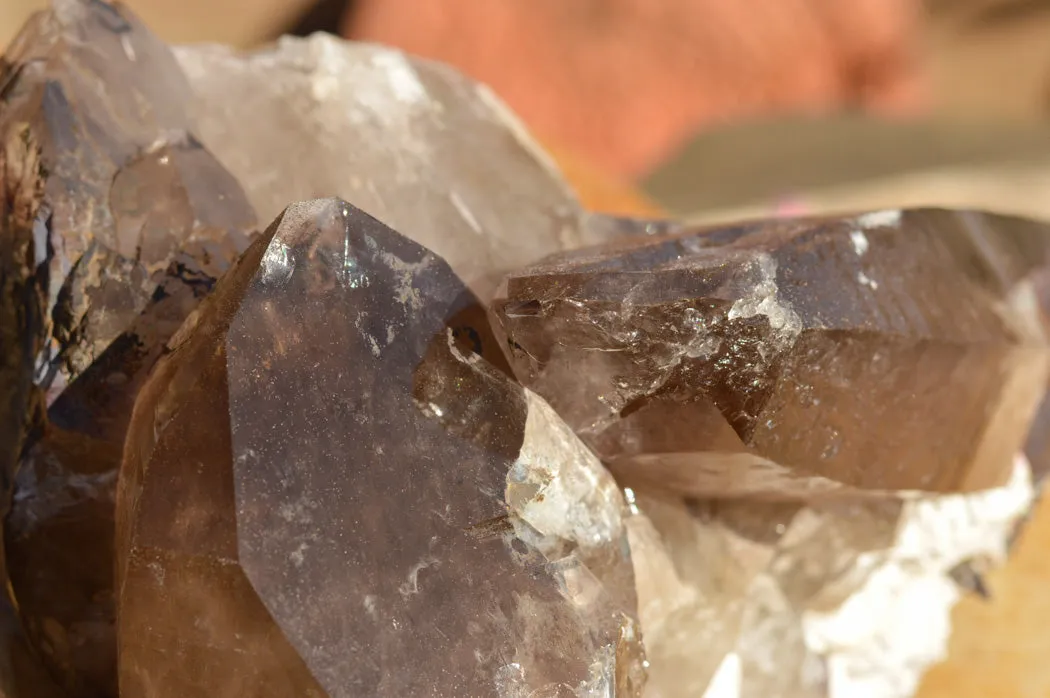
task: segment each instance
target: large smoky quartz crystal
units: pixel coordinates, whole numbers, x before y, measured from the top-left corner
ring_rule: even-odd
[[[441,259],[344,202],[332,199],[292,205],[226,276],[176,337],[142,392],[131,424],[117,500],[121,696],[251,696],[562,695],[586,698],[638,695],[644,671],[633,616],[634,590],[620,491],[604,469],[545,403],[500,372],[502,357],[477,300]]]
[[[49,11],[36,14],[4,55],[0,79],[3,182],[7,205],[2,226],[4,283],[0,391],[11,411],[0,420],[0,474],[5,494],[16,488],[5,531],[11,584],[20,618],[10,624],[16,639],[23,625],[35,652],[74,697],[116,693],[113,579],[113,494],[128,419],[139,388],[168,339],[247,243],[255,218],[249,199],[271,216],[296,196],[339,191],[444,250],[479,290],[488,292],[514,260],[535,258],[568,245],[623,234],[584,214],[545,156],[488,91],[452,71],[383,48],[351,45],[329,37],[284,41],[278,51],[243,57],[218,47],[170,49],[125,9],[95,0],[57,0]],[[247,194],[197,137],[202,133],[247,186]],[[481,166],[471,154],[480,148],[488,154]],[[273,151],[281,143],[293,157]]]
[[[1049,356],[1038,288],[1050,245],[1044,225],[977,213],[933,211],[890,211],[837,219],[773,221],[642,238],[554,256],[510,275],[493,308],[517,376],[546,399],[626,483],[656,485],[699,496],[801,497],[830,492],[975,491],[1004,484],[1045,388]]]

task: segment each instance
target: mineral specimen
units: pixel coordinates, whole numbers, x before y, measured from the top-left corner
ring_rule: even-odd
[[[170,51],[128,14],[100,2],[58,0],[51,11],[35,15],[5,56],[0,122],[6,214],[0,226],[0,253],[4,254],[3,357],[0,381],[11,410],[0,421],[5,429],[3,475],[8,483],[20,459],[14,503],[5,531],[10,580],[27,634],[70,696],[114,695],[116,689],[113,587],[113,495],[127,423],[139,384],[167,341],[225,265],[244,249],[255,216],[236,182],[195,140],[184,107],[191,93]]]
[[[0,557],[12,598],[0,598],[0,697],[109,698],[133,698],[419,696],[722,698],[904,698],[942,650],[957,583],[988,594],[974,570],[998,559],[1033,495],[1026,460],[1011,461],[1047,383],[1050,281],[1046,228],[1017,220],[956,211],[885,212],[831,220],[761,222],[714,230],[585,213],[535,144],[485,89],[443,67],[386,49],[317,36],[242,55],[221,47],[167,48],[126,12],[98,0],[61,0],[28,24],[0,66],[0,502],[16,487]],[[255,205],[268,220],[293,199],[346,196],[293,205],[249,248]],[[1027,447],[1039,470],[1049,461],[1045,427],[1034,428]],[[629,484],[627,508],[620,489],[584,441]],[[512,273],[491,315],[483,307],[506,272]]]
[[[166,341],[245,244],[255,216],[239,185],[197,140],[195,115],[251,187],[250,196],[275,211],[297,193],[346,189],[375,210],[444,249],[486,293],[511,262],[534,258],[567,246],[635,232],[635,226],[583,213],[543,154],[484,89],[448,70],[375,47],[354,46],[323,36],[251,57],[237,57],[218,47],[180,50],[201,92],[199,101],[170,50],[125,10],[94,0],[58,0],[51,11],[35,15],[5,55],[0,83],[3,180],[3,307],[0,392],[11,409],[0,420],[0,474],[5,493],[20,462],[15,500],[5,533],[12,586],[29,638],[71,696],[115,694],[112,574],[113,502],[116,471],[132,402]],[[278,141],[300,149],[300,156],[274,159],[268,148]],[[254,110],[246,123],[234,124],[245,106]],[[246,135],[260,139],[242,151]],[[197,101],[199,114],[186,112]]]
[[[684,501],[675,497],[629,493],[634,515],[627,522],[637,579],[640,618],[650,665],[646,698],[903,698],[912,695],[925,668],[945,655],[951,608],[962,593],[952,580],[952,571],[972,559],[1002,562],[1011,530],[1033,501],[1027,463],[1019,456],[1006,486],[973,494],[933,496],[905,502],[832,500],[806,505],[791,503]]]
[[[338,195],[442,256],[483,300],[488,298],[502,274],[524,262],[589,241],[583,213],[549,159],[489,90],[447,67],[378,46],[345,42],[322,33],[306,39],[282,38],[275,46],[245,55],[224,47],[186,47],[176,52],[197,98],[201,138],[242,183],[261,217],[269,221],[291,201]]]
[[[638,695],[642,657],[633,625],[634,589],[620,491],[599,463],[543,401],[508,378],[498,367],[502,355],[478,302],[441,259],[342,201],[330,199],[292,205],[224,278],[178,334],[139,396],[129,433],[118,496],[120,690],[122,696],[477,696],[573,695],[589,698]]]
[[[1047,263],[1050,237],[1044,225],[972,212],[888,211],[837,219],[766,222],[621,241],[604,247],[560,254],[511,275],[494,306],[516,374],[550,404],[627,484],[648,483],[700,496],[806,496],[821,492],[973,491],[1004,485],[1046,383],[1049,352],[1034,278]]]

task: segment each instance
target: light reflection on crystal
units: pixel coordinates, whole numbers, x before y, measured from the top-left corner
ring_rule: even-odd
[[[332,696],[487,695],[496,686],[528,688],[527,696],[571,685],[580,697],[637,696],[632,677],[643,656],[637,638],[616,649],[634,608],[634,585],[622,520],[625,502],[611,477],[547,405],[485,361],[501,358],[478,302],[438,257],[339,200],[294,204],[221,282],[177,351],[167,356],[144,389],[145,402],[128,438],[136,444],[124,466],[120,533],[122,696],[146,696],[141,675],[163,683],[162,694],[174,695],[178,677],[195,670],[190,655],[174,648],[193,647],[220,657],[224,674],[203,679],[179,698],[220,694],[225,681],[236,680],[252,695],[272,684],[288,695]],[[203,641],[172,618],[156,618],[189,597],[214,624]],[[354,290],[332,282],[350,235],[350,250],[372,282]],[[402,328],[400,341],[377,351],[377,338],[390,323]],[[273,261],[288,260],[282,283],[270,283]],[[357,652],[376,657],[381,664],[340,660]],[[199,516],[213,522],[197,530],[177,525]],[[151,414],[173,414],[159,429]],[[166,581],[162,588],[150,582],[160,569]],[[202,464],[187,473],[184,462]]]
[[[982,573],[1003,560],[1006,544],[1033,496],[1026,463],[1004,465],[1046,383],[1047,229],[1036,223],[966,212],[884,211],[813,222],[782,220],[697,232],[668,221],[639,221],[582,213],[546,158],[485,90],[446,69],[385,49],[314,36],[245,55],[214,47],[179,49],[192,88],[166,49],[125,11],[99,2],[59,1],[54,12],[36,17],[9,56],[0,121],[9,200],[4,252],[30,325],[0,328],[12,336],[33,335],[0,379],[19,405],[0,425],[4,475],[22,452],[12,511],[6,520],[7,561],[26,634],[0,637],[0,693],[8,694],[5,658],[42,656],[73,698],[114,695],[112,516],[116,466],[127,453],[120,502],[121,691],[125,697],[414,695],[428,691],[504,698],[637,696],[650,669],[649,698],[807,698],[904,697],[912,692],[923,667],[943,655],[953,601],[963,592],[989,593]],[[196,139],[187,107],[196,96],[206,138],[244,179],[252,200],[276,214],[293,196],[338,190],[441,253],[487,301],[501,273],[515,268],[495,312],[507,336],[493,337],[483,309],[439,259],[338,200],[295,205],[231,273],[226,268],[246,247],[254,219],[239,186]],[[163,353],[143,395],[125,452],[125,428],[140,386]],[[514,369],[556,406],[511,381],[501,346],[509,348]],[[565,418],[623,479],[614,483]],[[599,247],[523,264],[588,242]],[[222,276],[220,298],[194,310]]]
[[[508,276],[493,307],[515,374],[552,404],[627,486],[672,489],[700,497],[740,496],[809,497],[817,491],[926,492],[975,491],[1004,484],[1011,455],[1019,450],[1050,373],[1050,348],[1038,305],[1022,299],[1050,258],[1047,230],[1034,222],[971,212],[918,210],[881,212],[854,217],[763,222],[616,241],[584,251],[559,253]]]

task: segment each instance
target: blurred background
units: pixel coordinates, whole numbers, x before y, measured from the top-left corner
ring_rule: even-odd
[[[704,222],[751,216],[917,205],[973,207],[1050,219],[1050,0],[182,0],[128,0],[128,4],[162,37],[173,42],[223,42],[250,49],[283,34],[321,30],[388,44],[447,62],[494,87],[555,156],[589,207],[612,212],[644,214],[668,213]],[[968,598],[956,608],[949,658],[928,673],[920,697],[1046,698],[1050,691],[1050,506],[1044,502],[1023,534],[1010,564],[990,576],[991,599]],[[30,13],[48,0],[0,0],[0,42],[7,43]]]
[[[1050,0],[367,0],[129,0],[128,4],[163,37],[174,42],[216,41],[251,48],[283,34],[322,30],[390,44],[455,65],[495,88],[572,174],[586,173],[603,184],[584,194],[592,205],[610,210],[638,206],[639,196],[617,196],[625,186],[640,192],[659,208],[698,219],[715,220],[778,210],[829,209],[924,203],[965,204],[1050,218],[1050,167]],[[30,12],[47,0],[1,0],[0,41],[8,41]]]

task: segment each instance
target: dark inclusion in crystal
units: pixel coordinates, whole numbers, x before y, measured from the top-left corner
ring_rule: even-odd
[[[9,49],[0,68],[0,281],[0,431],[0,473],[5,514],[12,485],[16,490],[4,528],[7,570],[25,631],[35,650],[70,697],[115,695],[116,650],[113,589],[113,511],[116,480],[127,423],[138,388],[169,338],[234,257],[246,248],[255,217],[239,185],[195,139],[186,109],[192,94],[170,50],[124,10],[93,0],[56,0],[52,10],[35,14]]]
[[[641,689],[641,655],[633,624],[634,591],[619,490],[601,466],[545,403],[500,372],[501,353],[478,302],[441,259],[340,200],[292,205],[224,278],[178,335],[142,391],[129,432],[118,498],[120,690],[122,696],[500,696],[633,696]]]
[[[554,256],[510,276],[494,306],[516,375],[546,399],[610,466],[628,481],[645,481],[700,495],[792,496],[834,490],[972,491],[1004,483],[1046,383],[1048,353],[1040,297],[1050,238],[1046,225],[979,213],[921,210],[813,220],[765,222],[637,239]]]

